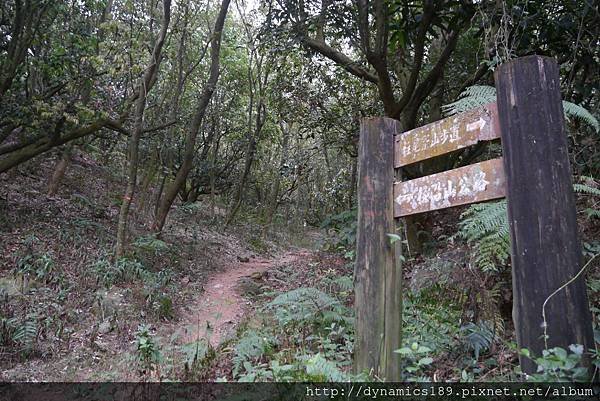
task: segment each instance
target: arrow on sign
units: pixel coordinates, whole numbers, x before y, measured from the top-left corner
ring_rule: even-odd
[[[472,123],[470,123],[466,125],[466,129],[467,131],[480,130],[486,125],[486,121],[482,118],[480,116],[479,120]]]

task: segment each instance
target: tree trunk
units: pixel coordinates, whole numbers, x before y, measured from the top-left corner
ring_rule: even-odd
[[[230,213],[226,221],[226,227],[231,224],[238,212],[242,202],[243,194],[254,160],[260,134],[266,120],[266,110],[263,97],[261,92],[261,97],[258,104],[256,118],[255,132],[249,131],[248,144],[246,153],[243,173],[238,183],[230,211]]]
[[[163,0],[163,10],[164,14],[162,26],[151,56],[150,63],[146,69],[139,87],[139,95],[136,101],[136,106],[134,120],[134,127],[129,142],[128,163],[129,161],[127,186],[122,201],[117,229],[117,234],[115,256],[117,259],[123,257],[125,252],[127,228],[129,213],[136,187],[139,158],[139,147],[143,126],[143,120],[147,96],[156,81],[157,74],[161,58],[162,49],[167,33],[168,26],[170,21],[170,14],[171,0]]]
[[[210,74],[199,100],[192,124],[186,134],[184,154],[184,159],[173,181],[168,187],[159,205],[153,226],[153,230],[157,232],[161,232],[166,221],[167,216],[180,188],[184,185],[188,175],[192,168],[194,159],[196,139],[207,109],[209,103],[216,86],[219,75],[219,63],[222,33],[230,1],[231,0],[223,0],[220,9],[219,14],[215,22],[211,44],[211,57]]]
[[[151,194],[151,185],[154,181],[156,176],[159,169],[159,164],[158,155],[159,149],[155,149],[150,153],[152,154],[146,166],[145,170],[144,178],[142,179],[140,191],[140,199],[138,205],[138,214],[147,214],[147,202],[148,198]]]
[[[242,202],[243,192],[245,188],[248,177],[253,163],[256,150],[256,139],[253,137],[251,137],[248,144],[245,158],[244,169],[242,175],[239,180],[236,189],[234,197],[229,215],[226,221],[226,226],[229,226],[231,224],[238,212]]]
[[[65,149],[63,151],[60,159],[57,163],[51,178],[49,181],[47,193],[48,196],[52,197],[56,195],[67,168],[71,161],[72,152],[74,147],[72,143],[66,145]]]
[[[290,136],[289,128],[283,123],[280,124],[283,133],[282,144],[279,162],[272,187],[270,192],[268,204],[265,209],[265,213],[264,215],[265,219],[264,234],[266,235],[273,221],[273,218],[277,210],[281,183],[281,174],[285,167],[288,157],[289,136]]]

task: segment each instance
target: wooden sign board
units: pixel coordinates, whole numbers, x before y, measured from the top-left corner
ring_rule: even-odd
[[[441,155],[476,144],[481,141],[488,141],[500,138],[500,133],[496,103],[492,103],[475,109],[396,135],[394,164],[396,168]]]
[[[505,178],[502,158],[497,158],[448,171],[394,184],[394,217],[399,217],[461,205],[501,198],[505,196]]]

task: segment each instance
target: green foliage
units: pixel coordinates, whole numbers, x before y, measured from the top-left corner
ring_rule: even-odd
[[[510,240],[507,213],[507,204],[505,199],[500,201],[483,203],[470,206],[461,216],[459,227],[458,236],[464,239],[470,244],[474,246],[474,259],[477,265],[484,271],[498,271],[499,267],[506,264],[510,255]],[[589,177],[581,177],[581,183],[573,184],[574,192],[590,195],[593,197],[600,196],[600,190],[595,185],[595,181]],[[595,207],[589,207],[584,210],[589,218],[595,218],[600,217],[600,210]],[[584,253],[591,250],[592,244],[584,248]]]
[[[149,270],[139,261],[126,258],[122,258],[113,263],[106,258],[101,258],[92,263],[91,270],[96,277],[98,281],[108,288],[117,283],[126,281],[137,280],[143,281],[146,285],[162,287],[172,280],[168,271],[163,271],[156,273]]]
[[[36,313],[25,315],[23,318],[15,317],[8,318],[0,315],[0,344],[16,346],[21,353],[28,353],[33,349],[37,341],[39,331],[38,318]]]
[[[138,248],[156,254],[154,255],[159,255],[164,253],[168,251],[169,247],[167,243],[150,235],[144,236],[139,237],[133,242],[133,246]]]
[[[172,319],[174,316],[173,302],[171,298],[165,295],[160,295],[153,305],[157,313],[159,318]]]
[[[583,382],[589,380],[588,369],[580,365],[582,360],[584,349],[582,345],[570,345],[568,351],[559,347],[543,350],[541,357],[533,357],[534,360],[537,365],[537,372],[527,377],[527,381],[540,382],[553,382],[557,381],[564,382]],[[528,349],[522,349],[521,354],[529,358],[533,356]]]
[[[243,371],[247,372],[243,376],[243,381],[253,381],[258,377],[252,366],[256,366],[262,357],[272,351],[276,340],[270,335],[253,330],[247,330],[244,334],[238,341],[234,349],[233,366],[233,372],[234,376],[238,376]]]
[[[184,366],[185,370],[188,374],[192,372],[198,372],[205,368],[207,364],[215,355],[215,351],[209,342],[205,337],[191,343],[185,344],[182,348],[185,355],[185,359]]]
[[[460,95],[459,99],[456,101],[447,105],[443,106],[443,110],[446,115],[452,115],[464,112],[484,105],[489,103],[496,102],[496,90],[494,87],[482,85],[475,85],[466,88]]]
[[[488,322],[480,322],[477,324],[470,322],[460,328],[463,342],[467,348],[473,351],[475,359],[478,360],[482,351],[489,350],[495,338],[495,331],[493,325]]]
[[[321,353],[316,353],[318,354],[308,357],[305,361],[305,370],[306,376],[305,381],[318,382],[343,382],[349,380],[349,376],[340,370],[338,364],[325,358]]]
[[[365,379],[365,376],[354,377],[345,372],[350,366],[354,336],[353,329],[353,310],[345,305],[352,293],[352,277],[326,274],[319,280],[318,288],[304,287],[277,294],[272,300],[259,309],[261,322],[260,329],[250,329],[243,332],[238,339],[234,348],[233,366],[234,378],[240,381],[345,381],[353,379]]]
[[[16,268],[14,272],[17,276],[30,278],[44,284],[49,284],[57,279],[57,274],[55,271],[55,263],[53,259],[49,254],[45,253],[37,257],[33,254],[29,253],[17,259]]]
[[[136,354],[139,367],[139,371],[140,375],[146,375],[158,369],[161,358],[159,347],[150,331],[149,327],[145,325],[140,325],[135,335],[136,337],[135,343],[136,345]]]
[[[337,214],[327,216],[323,221],[320,228],[327,229],[330,234],[330,240],[325,246],[325,250],[334,250],[343,252],[350,258],[354,258],[354,248],[356,239],[357,219],[357,209],[350,209]]]
[[[589,195],[591,199],[590,203],[590,207],[585,208],[584,211],[589,219],[596,218],[600,218],[600,197],[600,189],[596,180],[591,177],[581,176],[580,178],[580,182],[573,184],[574,190],[577,194],[578,193],[585,195]]]
[[[352,320],[345,314],[345,310],[343,306],[339,301],[327,294],[315,288],[300,288],[278,295],[275,299],[268,303],[265,307],[273,312],[278,321],[281,326],[298,326],[311,324],[317,327],[323,327],[333,322],[342,322],[351,324]]]
[[[496,89],[492,86],[476,85],[466,88],[460,95],[458,100],[447,105],[443,106],[443,110],[446,115],[452,115],[470,110],[496,101]],[[581,106],[567,101],[563,101],[563,108],[566,119],[573,118],[578,119],[592,127],[596,132],[600,132],[600,122],[591,113]]]
[[[574,103],[566,101],[563,101],[563,107],[566,119],[572,118],[577,119],[581,121],[594,128],[597,133],[600,132],[600,124],[597,118],[593,116],[590,112],[583,107]]]
[[[506,264],[510,255],[510,238],[507,218],[506,201],[502,201],[483,203],[470,206],[461,216],[458,235],[469,243],[474,246],[474,259],[476,264],[484,271],[497,271],[499,267]]]
[[[425,381],[429,381],[427,377],[423,375],[424,372],[432,363],[434,359],[427,355],[433,351],[429,348],[421,345],[414,341],[410,346],[401,348],[393,352],[400,354],[404,359],[404,369],[408,374],[405,373],[404,379],[409,382],[416,381],[422,382]]]
[[[403,302],[403,341],[404,347],[410,347],[414,342],[432,349],[435,352],[449,351],[457,346],[452,342],[459,334],[460,311],[447,298],[447,291],[442,287],[437,285],[416,294],[408,293]]]

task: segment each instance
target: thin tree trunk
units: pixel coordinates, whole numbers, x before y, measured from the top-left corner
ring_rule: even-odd
[[[270,195],[269,200],[264,216],[265,218],[264,235],[266,235],[273,221],[273,218],[277,210],[279,203],[278,201],[281,183],[281,173],[284,168],[288,158],[289,136],[290,136],[289,127],[284,126],[283,122],[280,125],[283,133],[282,144],[279,163],[278,165]]]
[[[350,184],[348,200],[348,206],[347,204],[348,209],[352,209],[354,207],[355,203],[355,198],[357,183],[357,159],[352,157],[351,162],[352,164],[351,169]]]
[[[148,198],[151,193],[150,187],[156,176],[159,169],[159,164],[158,155],[159,149],[155,149],[151,152],[151,156],[147,164],[146,169],[144,176],[142,180],[140,191],[140,198],[138,206],[138,214],[147,214],[143,212],[146,208],[146,213],[148,208],[146,207]]]
[[[51,197],[56,195],[60,186],[62,179],[64,176],[67,168],[71,161],[71,158],[74,146],[72,143],[68,143],[62,153],[60,160],[57,163],[53,173],[49,181],[47,195]]]
[[[238,184],[230,212],[226,222],[226,226],[230,225],[239,211],[243,198],[244,191],[255,158],[259,137],[266,119],[266,110],[262,95],[258,105],[257,110],[255,130],[253,134],[250,134],[245,160],[243,173]]]
[[[216,183],[216,162],[218,154],[218,151],[220,143],[220,138],[217,139],[213,147],[213,150],[211,158],[210,181],[210,187],[211,207],[212,219],[215,220],[216,216],[216,187],[215,189]]]
[[[163,8],[164,14],[162,26],[151,56],[150,63],[147,67],[140,85],[139,96],[136,102],[134,128],[129,141],[129,157],[128,180],[120,211],[117,232],[117,239],[115,257],[120,259],[125,254],[126,242],[127,226],[130,208],[136,188],[139,158],[139,145],[143,127],[143,120],[147,96],[156,81],[158,69],[160,62],[162,49],[167,33],[170,17],[171,0],[163,0]]]
[[[157,232],[161,232],[163,228],[170,209],[180,189],[185,183],[187,177],[193,166],[195,150],[196,138],[203,120],[209,103],[216,86],[219,75],[219,63],[222,32],[228,9],[230,0],[223,0],[221,4],[220,11],[215,23],[211,45],[211,61],[209,78],[200,97],[194,118],[190,127],[186,134],[184,154],[184,159],[173,181],[168,187],[159,205],[153,226],[153,230]]]

